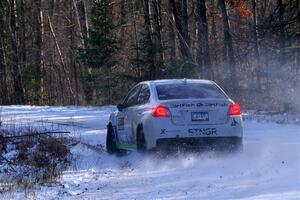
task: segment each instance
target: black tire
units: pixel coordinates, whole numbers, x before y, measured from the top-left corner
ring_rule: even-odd
[[[146,142],[144,134],[142,127],[139,127],[137,131],[136,141],[137,147],[137,151],[140,152],[145,152],[147,150],[146,146]]]
[[[113,154],[117,153],[116,140],[116,136],[114,132],[113,128],[110,124],[107,128],[106,146],[106,149],[109,154]]]

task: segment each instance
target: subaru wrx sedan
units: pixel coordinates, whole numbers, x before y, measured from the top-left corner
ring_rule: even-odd
[[[180,145],[200,148],[210,146],[217,147],[220,145],[230,148],[240,148],[242,144],[243,130],[241,111],[241,107],[228,97],[224,92],[215,82],[207,80],[184,79],[178,80],[158,80],[141,82],[131,89],[122,104],[118,105],[116,110],[110,116],[107,128],[106,148],[108,153],[115,153],[121,150],[133,150],[144,151],[154,149],[161,146],[171,146]]]

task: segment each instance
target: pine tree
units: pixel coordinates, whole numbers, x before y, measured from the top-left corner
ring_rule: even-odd
[[[117,42],[113,33],[113,30],[116,28],[110,19],[111,15],[111,6],[108,0],[94,0],[91,12],[91,26],[89,30],[89,38],[86,39],[87,47],[81,51],[81,56],[86,64],[88,68],[87,73],[84,80],[86,82],[85,87],[86,94],[88,103],[90,101],[94,93],[101,93],[106,92],[107,97],[105,103],[112,103],[111,86],[111,68],[117,64],[117,63],[114,57],[115,54],[118,49]],[[100,79],[100,77],[104,77],[104,79]]]

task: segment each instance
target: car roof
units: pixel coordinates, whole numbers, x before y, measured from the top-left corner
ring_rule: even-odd
[[[164,84],[168,84],[181,83],[185,81],[188,83],[192,83],[190,82],[197,83],[210,84],[214,84],[214,82],[210,80],[198,79],[163,79],[159,80],[145,81],[141,82],[141,84],[144,84],[157,85]]]

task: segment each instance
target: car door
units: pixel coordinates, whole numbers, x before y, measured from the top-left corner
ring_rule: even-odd
[[[147,108],[146,108],[150,98],[150,92],[149,88],[147,84],[142,84],[137,99],[137,104],[131,107],[131,112],[130,110],[128,114],[131,122],[131,132],[129,138],[131,144],[134,144],[136,139],[136,130],[139,123],[140,123],[144,113]]]
[[[118,138],[121,142],[125,144],[129,144],[131,142],[132,138],[131,134],[132,130],[132,117],[134,110],[134,106],[137,105],[137,98],[141,87],[142,86],[138,85],[132,89],[128,94],[123,103],[123,107],[124,107],[121,112],[120,110],[117,115],[117,130]]]

